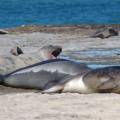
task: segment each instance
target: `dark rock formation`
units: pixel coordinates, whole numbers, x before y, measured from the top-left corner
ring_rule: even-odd
[[[12,55],[19,56],[17,55],[23,54],[23,52],[21,48],[17,46],[18,47],[13,47],[15,48],[11,49],[11,51],[10,51]]]
[[[0,29],[0,34],[8,34],[8,31],[7,31]]]

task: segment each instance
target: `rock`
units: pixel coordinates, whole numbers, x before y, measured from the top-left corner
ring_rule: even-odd
[[[10,32],[0,29],[0,34],[8,34]]]
[[[97,37],[102,39],[111,37],[112,36],[118,36],[119,35],[118,31],[112,28],[107,28],[109,29],[104,29],[96,31],[91,37],[96,38]]]
[[[12,53],[10,54],[17,56],[21,54],[23,54],[23,52],[21,48],[17,46],[17,47],[12,48],[10,52]]]

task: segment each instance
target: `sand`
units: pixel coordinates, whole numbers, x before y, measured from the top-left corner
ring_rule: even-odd
[[[114,120],[119,120],[120,114],[119,115],[120,107],[120,100],[119,102],[120,96],[117,94],[88,94],[88,95],[73,93],[75,94],[70,93],[64,94],[56,94],[50,95],[46,94],[34,93],[30,92],[32,93],[22,93],[2,95],[0,97],[0,116],[1,120],[29,120],[64,120],[111,120],[116,119]]]
[[[37,90],[28,90],[9,88],[1,86],[0,87],[0,120],[56,120],[114,120],[119,120],[120,118],[120,113],[119,115],[120,107],[120,95],[118,94],[99,94],[101,93],[88,94],[84,95],[84,94],[73,93],[51,94],[52,95],[46,94],[37,93],[36,94]],[[107,39],[94,38],[90,38],[88,34],[84,34],[86,33],[81,31],[73,33],[74,32],[62,32],[58,33],[50,32],[45,32],[41,31],[43,32],[21,33],[15,33],[3,35],[0,35],[0,55],[10,55],[9,51],[12,47],[17,46],[19,46],[24,50],[26,54],[36,54],[36,52],[39,52],[38,49],[44,45],[50,44],[61,45],[63,48],[63,55],[66,55],[66,52],[71,51],[76,51],[80,50],[82,51],[92,49],[107,49],[120,48],[120,36],[111,37]],[[119,55],[115,55],[117,56],[111,56],[111,58],[105,60],[105,62],[109,62],[110,59],[115,63],[120,61]],[[88,56],[80,56],[82,60],[86,60]],[[93,60],[96,61],[96,59]]]

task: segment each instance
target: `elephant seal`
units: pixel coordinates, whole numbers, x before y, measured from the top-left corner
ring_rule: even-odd
[[[17,70],[3,76],[4,75],[0,75],[0,83],[7,86],[25,88],[29,88],[40,89],[42,93],[50,93],[69,92],[75,92],[84,94],[93,93],[120,93],[120,66],[113,66],[95,69],[93,70],[89,69],[85,64],[81,64],[75,63],[72,61],[61,59],[53,59],[55,60],[50,60],[42,62],[38,64]],[[52,67],[53,65],[53,69]]]
[[[49,88],[44,90],[43,93],[51,93],[60,91],[63,92],[75,92],[84,94],[93,93],[120,93],[120,66],[112,66],[110,67],[101,68],[93,70],[92,70],[87,73],[83,75],[77,75],[70,78],[66,78],[55,85]]]
[[[118,36],[119,34],[119,33],[116,29],[112,28],[108,28],[106,29],[101,29],[95,32],[91,37],[96,38],[98,37],[99,38],[103,39],[108,38],[112,36]]]
[[[43,91],[50,88],[59,83],[63,83],[61,82],[68,79],[64,79],[67,78],[72,77],[79,74],[80,75],[82,75],[86,73],[91,70],[91,69],[86,66],[85,64],[81,63],[79,63],[72,61],[64,59],[50,59],[52,60],[48,60],[40,62],[36,64],[31,65],[17,70],[4,75],[0,75],[0,82],[2,85],[14,87],[24,88],[41,89],[39,90]]]
[[[61,46],[53,45],[45,45],[47,46],[42,46],[44,47],[40,48],[39,52],[40,56],[43,60],[53,59],[57,58],[57,57],[62,51],[62,47]],[[21,54],[24,54],[21,48],[17,46],[13,48],[10,50],[10,52],[11,54],[17,56]]]
[[[35,52],[31,53],[26,53],[28,52],[24,50],[24,52],[23,50],[24,54],[19,54],[18,49],[17,51],[17,47],[14,48],[14,51],[15,55],[8,54],[2,55],[0,57],[0,69],[1,73],[4,73],[12,71],[20,68],[23,67],[37,63],[44,60],[52,59],[56,59],[62,51],[62,47],[61,46],[53,45],[48,45],[44,46]]]

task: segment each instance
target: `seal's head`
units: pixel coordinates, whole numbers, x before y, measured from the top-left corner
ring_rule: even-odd
[[[49,45],[42,47],[40,50],[40,54],[42,59],[46,60],[51,59],[56,59],[62,51],[62,47],[60,46]]]

